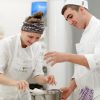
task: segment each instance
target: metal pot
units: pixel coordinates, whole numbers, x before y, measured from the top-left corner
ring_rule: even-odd
[[[45,90],[47,91],[43,94],[34,94],[36,95],[32,94],[32,100],[60,100],[60,94],[61,94],[59,90],[55,89],[51,89],[53,90]]]

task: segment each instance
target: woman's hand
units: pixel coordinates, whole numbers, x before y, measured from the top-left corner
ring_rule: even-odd
[[[21,81],[17,81],[16,84],[16,85],[19,90],[23,90],[24,91],[28,89],[29,87],[29,86],[28,82],[24,80],[19,80]]]
[[[53,75],[47,75],[49,76],[45,76],[46,83],[53,85],[56,85],[56,83],[55,79]]]

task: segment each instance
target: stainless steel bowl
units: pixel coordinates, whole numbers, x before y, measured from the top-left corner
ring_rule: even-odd
[[[47,91],[43,94],[32,94],[32,100],[60,100],[60,94],[61,94],[59,90],[55,89],[51,89],[53,90],[45,90]]]

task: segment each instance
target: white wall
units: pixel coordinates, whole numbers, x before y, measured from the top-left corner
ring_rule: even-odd
[[[49,51],[54,51],[67,52],[71,52],[72,48],[72,32],[70,27],[66,22],[64,18],[61,14],[61,9],[64,3],[64,0],[49,0],[48,5],[48,13],[47,11],[48,15],[47,18],[48,24],[47,22],[48,30],[48,40],[49,46],[48,44]],[[73,69],[72,68],[70,63],[59,63],[61,64],[56,64],[53,68],[49,69],[49,74],[52,74],[50,73],[54,74],[55,78],[56,76],[57,82],[56,86],[49,86],[49,88],[60,88],[67,85],[68,84],[70,79],[71,79]]]
[[[48,48],[49,50],[47,51],[54,51],[63,52],[67,52],[67,53],[72,51],[72,31],[69,25],[65,20],[63,16],[61,14],[61,10],[64,3],[64,0],[48,0],[48,5],[47,18],[48,34]],[[57,81],[57,82],[56,86],[50,86],[49,84],[48,89],[56,88],[58,89],[60,88],[68,85],[73,73],[73,68],[71,63],[65,62],[64,63],[60,63],[55,65],[52,67],[48,66],[48,72],[49,74],[53,74],[55,77]],[[70,100],[71,100],[71,98],[67,99]]]
[[[8,35],[14,34],[18,32],[20,32],[20,30],[22,23],[26,17],[30,15],[31,13],[31,1],[33,0],[0,0],[0,25],[2,28],[5,34],[5,36],[10,36]]]

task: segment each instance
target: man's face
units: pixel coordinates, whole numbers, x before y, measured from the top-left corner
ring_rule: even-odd
[[[35,42],[39,40],[41,36],[41,34],[36,33],[32,33],[23,31],[21,33],[21,42],[23,47],[26,47],[31,45]]]
[[[79,29],[83,29],[87,26],[85,26],[84,14],[83,13],[84,11],[82,10],[85,10],[80,7],[78,11],[74,10],[73,10],[70,8],[69,7],[66,11],[65,9],[64,16],[67,22],[68,20],[69,23],[70,24]]]

